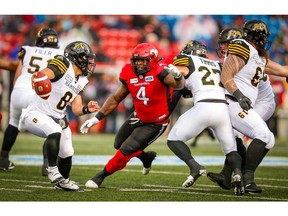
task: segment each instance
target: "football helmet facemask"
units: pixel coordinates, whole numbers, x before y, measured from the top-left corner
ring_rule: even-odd
[[[36,46],[41,47],[46,47],[59,48],[58,43],[58,35],[56,31],[54,29],[50,28],[43,28],[39,30],[36,36],[36,40],[35,42]]]
[[[235,39],[242,38],[242,32],[240,29],[234,28],[228,28],[223,30],[222,30],[219,35],[218,42],[218,47],[216,48],[216,52],[219,58],[224,58],[228,48],[228,44],[233,40]]]
[[[146,74],[148,72],[153,69],[159,60],[158,59],[158,51],[152,44],[146,43],[141,43],[136,46],[133,51],[130,59],[133,71],[137,76]],[[139,63],[140,61],[138,60],[143,60],[143,64]]]
[[[88,44],[82,41],[76,41],[69,44],[68,44],[64,50],[64,56],[68,58],[71,62],[81,69],[82,73],[82,75],[86,76],[93,73],[96,65],[95,60],[96,62],[96,57],[91,48]]]
[[[202,42],[194,40],[190,40],[192,41],[187,42],[180,52],[180,54],[193,55],[205,58],[207,58],[207,47]]]
[[[252,41],[257,47],[268,51],[271,46],[271,41],[268,40],[268,37],[270,34],[269,30],[265,22],[264,22],[260,20],[252,20],[246,22],[243,27],[243,39],[246,39]]]

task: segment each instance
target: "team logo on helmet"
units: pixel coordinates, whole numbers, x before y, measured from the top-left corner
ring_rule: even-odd
[[[156,58],[157,56],[158,58],[158,50],[155,49],[151,49],[150,52],[150,54],[154,54]]]
[[[241,38],[242,36],[241,32],[233,29],[233,30],[228,31],[227,38],[226,39],[228,40],[236,38]]]
[[[268,30],[266,25],[263,23],[255,23],[254,25],[253,23],[252,29],[253,31],[257,31],[258,30],[263,31],[267,34],[268,34]]]

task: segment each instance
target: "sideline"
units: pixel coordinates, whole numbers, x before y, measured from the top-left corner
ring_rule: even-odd
[[[91,155],[74,155],[73,158],[73,165],[105,165],[112,156],[110,155],[103,155],[99,156]],[[10,160],[17,165],[42,165],[43,161],[42,155],[10,155]],[[194,158],[201,164],[210,165],[215,166],[224,164],[224,156],[195,156]],[[157,156],[153,163],[155,165],[185,165],[185,163],[181,160],[175,156]],[[267,157],[262,161],[260,166],[288,166],[288,157]],[[136,158],[132,158],[128,165],[142,165],[141,161]]]

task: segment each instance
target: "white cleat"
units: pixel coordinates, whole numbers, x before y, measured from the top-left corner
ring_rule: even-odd
[[[192,186],[200,176],[204,176],[206,175],[206,171],[204,167],[201,167],[201,169],[199,169],[197,174],[195,175],[194,173],[194,177],[191,175],[188,176],[186,181],[182,184],[182,187],[187,188]]]
[[[143,167],[142,174],[145,175],[149,174],[149,173],[152,168],[152,167],[147,168]]]
[[[88,188],[93,188],[91,189],[99,188],[97,184],[92,180],[89,180],[85,183],[85,187]]]
[[[57,166],[53,166],[55,167],[48,167],[47,169],[48,173],[48,177],[51,182],[52,183],[57,184],[61,182],[65,181],[65,179],[60,173]]]
[[[65,179],[64,181],[57,184],[55,184],[55,188],[59,190],[70,191],[79,192],[83,192],[85,191],[81,188],[73,181],[68,178],[69,179]]]

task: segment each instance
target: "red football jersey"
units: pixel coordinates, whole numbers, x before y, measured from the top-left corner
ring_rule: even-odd
[[[159,63],[158,62],[152,70],[147,73],[144,77],[140,78],[136,76],[132,69],[132,65],[128,64],[123,67],[119,77],[121,81],[128,89],[133,99],[134,106],[136,111],[137,115],[142,122],[149,123],[165,123],[169,121],[169,116],[168,103],[171,102],[172,96],[173,88],[165,85],[160,81],[159,76],[164,71],[164,67],[167,64]]]

